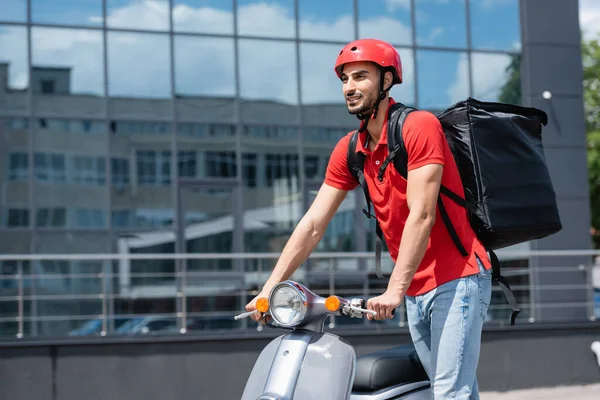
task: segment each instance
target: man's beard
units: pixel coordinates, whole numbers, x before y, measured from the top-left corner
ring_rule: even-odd
[[[367,115],[372,114],[376,102],[376,98],[371,98],[363,96],[362,97],[364,100],[361,106],[355,106],[355,108],[351,108],[350,104],[349,106],[348,104],[348,112],[352,115],[360,114]]]

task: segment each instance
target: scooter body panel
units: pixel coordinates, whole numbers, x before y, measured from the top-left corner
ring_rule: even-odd
[[[324,399],[335,400],[346,400],[350,398],[351,388],[354,377],[356,357],[353,347],[341,338],[336,335],[299,330],[294,330],[271,341],[260,354],[249,378],[242,396],[242,400],[320,400]]]

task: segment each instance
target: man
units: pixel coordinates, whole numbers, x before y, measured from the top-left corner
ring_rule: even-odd
[[[408,156],[408,173],[406,181],[390,163],[380,181],[377,176],[381,165],[388,155],[387,140],[388,109],[395,102],[387,93],[393,85],[402,83],[402,64],[394,47],[379,40],[366,39],[352,42],[343,48],[337,59],[335,70],[342,83],[342,88],[349,112],[358,116],[362,121],[356,150],[365,153],[364,174],[376,215],[395,265],[384,293],[367,301],[367,308],[377,312],[376,319],[393,318],[392,312],[405,299],[411,336],[419,356],[431,380],[435,399],[479,399],[476,372],[480,352],[481,332],[491,295],[491,265],[483,246],[470,226],[465,209],[445,198],[444,205],[469,256],[463,257],[458,251],[439,215],[436,206],[441,183],[456,193],[464,193],[457,168],[438,119],[431,112],[415,111],[408,115],[402,131]],[[323,235],[330,220],[349,191],[358,186],[347,166],[347,150],[352,132],[340,140],[332,152],[324,183],[313,203],[292,234],[262,292],[245,308],[249,311],[255,310],[255,302],[260,297],[266,297],[275,284],[288,278],[307,258]],[[260,320],[258,311],[252,318]]]

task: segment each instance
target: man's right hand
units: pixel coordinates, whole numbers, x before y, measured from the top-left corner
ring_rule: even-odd
[[[267,288],[265,288],[251,301],[247,304],[245,308],[248,312],[257,310],[256,309],[256,303],[258,299],[263,298],[268,298],[271,289],[265,290]],[[255,312],[250,316],[254,321],[259,322],[263,318],[263,314],[260,312]]]

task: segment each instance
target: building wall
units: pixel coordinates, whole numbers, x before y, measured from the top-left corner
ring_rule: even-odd
[[[545,110],[550,118],[544,130],[545,153],[556,193],[563,226],[562,232],[532,243],[532,249],[539,250],[569,249],[578,250],[591,248],[591,238],[589,234],[590,214],[587,162],[587,146],[584,119],[583,88],[583,72],[581,60],[581,40],[579,26],[577,2],[528,0],[521,2],[523,53],[524,90],[523,95],[524,104]],[[589,257],[536,257],[531,260],[533,283],[539,287],[554,287],[554,290],[534,290],[533,295],[538,302],[533,317],[544,320],[568,320],[589,318],[591,314],[588,302],[589,291],[584,288],[591,276],[583,271],[576,271],[577,265],[590,265]],[[543,97],[545,90],[551,93],[550,100]],[[559,20],[562,28],[556,29],[555,25]]]
[[[38,346],[0,346],[0,366],[6,381],[0,387],[0,398],[29,398],[54,400],[124,398],[142,398],[150,400],[174,397],[193,400],[214,398],[239,399],[258,356],[270,340],[271,334],[260,337],[247,337],[229,341],[220,336],[214,340],[196,340],[192,337],[174,339],[154,338],[150,341],[115,341],[67,343],[49,343]],[[573,385],[594,384],[598,382],[598,365],[589,345],[597,339],[600,329],[596,323],[581,327],[550,326],[536,329],[516,330],[512,332],[486,330],[483,335],[481,356],[478,371],[478,380],[481,391],[500,391]],[[344,335],[344,339],[354,346],[357,356],[410,343],[410,336],[404,331]]]
[[[495,3],[470,1],[439,3],[416,1],[402,3],[342,0],[333,8],[317,0],[280,1],[272,3],[223,1],[204,7],[181,0],[170,10],[167,1],[152,3],[97,1],[79,5],[41,1],[15,3],[0,19],[0,94],[0,253],[211,252],[279,252],[322,181],[330,152],[340,137],[358,126],[358,120],[346,112],[340,83],[333,71],[334,58],[345,43],[356,38],[377,37],[393,42],[403,60],[404,84],[390,91],[395,100],[436,112],[469,95],[483,100],[528,104],[553,111],[550,125],[545,130],[548,157],[566,227],[559,235],[517,249],[588,248],[588,202],[584,165],[580,65],[576,3],[550,1],[548,15],[537,12],[540,3],[514,0]],[[67,296],[68,300],[31,300],[24,306],[27,317],[75,315],[78,319],[24,324],[28,334],[64,334],[103,311],[99,299],[84,301],[85,307],[72,296],[98,294],[103,288],[97,274],[103,271],[118,274],[163,273],[170,278],[134,277],[127,283],[152,296],[146,300],[116,297],[111,313],[181,313],[184,304],[172,298],[155,300],[166,286],[173,292],[182,283],[174,277],[174,261],[117,263],[49,261],[22,264],[24,271],[42,275],[25,287],[26,295]],[[541,267],[559,264],[571,267],[586,259],[516,259],[500,254],[511,282],[526,287],[517,294],[524,304],[523,319],[588,319],[586,305],[574,305],[576,311],[529,307],[529,299],[547,303],[570,301],[581,303],[586,291],[577,289],[564,296],[528,288],[558,282],[582,284],[582,276],[568,272],[566,277]],[[342,205],[317,251],[373,251],[374,225],[364,219],[362,193],[355,192]],[[190,312],[236,312],[245,300],[196,295]],[[190,270],[205,273],[241,265],[228,261],[186,264]],[[6,295],[15,295],[17,262],[4,262]],[[491,322],[508,320],[502,296],[492,304]],[[15,335],[18,326],[8,313],[0,323],[0,334]],[[269,270],[273,261],[243,261],[242,268]],[[345,262],[346,269],[372,270],[372,262]],[[250,292],[256,289],[257,275],[249,275],[243,285]],[[539,99],[541,89],[554,92],[552,103]],[[557,19],[566,27],[560,35],[553,32]],[[363,283],[367,290],[378,291],[381,283]],[[557,59],[552,69],[538,60]],[[347,290],[363,290],[362,281]],[[392,268],[390,260],[385,259],[384,272]],[[77,272],[96,276],[67,277]],[[264,18],[265,25],[254,24],[257,17]],[[200,286],[188,285],[184,290],[200,290]],[[511,69],[521,59],[522,70]]]

